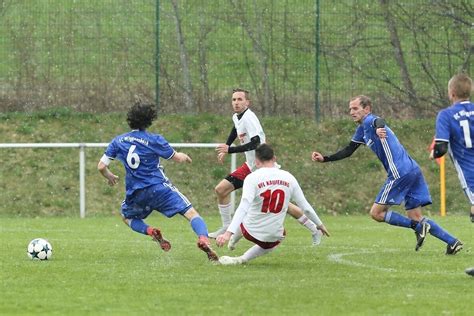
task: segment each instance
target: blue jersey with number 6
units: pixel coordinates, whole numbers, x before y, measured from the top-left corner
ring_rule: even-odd
[[[461,101],[439,112],[436,122],[436,132],[435,141],[449,142],[449,152],[459,176],[463,188],[469,187],[472,190],[474,190],[474,104],[469,101]]]
[[[164,137],[158,134],[153,134],[145,131],[133,130],[132,131],[115,137],[106,149],[105,154],[108,158],[120,160],[124,166],[126,171],[125,183],[127,196],[131,196],[135,190],[145,188],[157,184],[168,182],[167,178],[160,163],[160,158],[169,159],[173,157],[175,152]]]

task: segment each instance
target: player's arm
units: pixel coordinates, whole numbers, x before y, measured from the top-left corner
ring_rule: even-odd
[[[327,156],[323,156],[321,153],[317,152],[313,152],[312,155],[312,160],[314,161],[323,162],[327,162],[340,160],[348,157],[352,155],[355,151],[355,150],[362,144],[357,142],[351,141],[349,144],[337,152],[331,155]]]
[[[255,150],[261,142],[260,138],[257,134],[256,136],[252,137],[248,143],[242,145],[236,146],[231,146],[228,144],[222,144],[217,146],[216,150],[219,154],[222,153],[230,153],[228,154],[244,152],[248,151]]]
[[[229,147],[228,149],[228,153],[237,153],[244,152],[248,151],[255,150],[261,142],[260,137],[257,135],[250,139],[250,142],[242,145]]]
[[[232,219],[231,223],[224,234],[219,235],[216,239],[216,244],[220,247],[224,245],[229,241],[233,234],[235,234],[240,227],[240,225],[242,222],[244,217],[245,217],[247,209],[250,207],[250,202],[247,198],[242,197],[241,201]]]
[[[292,198],[295,202],[303,211],[303,212],[309,219],[315,223],[319,230],[325,235],[329,237],[330,235],[328,231],[319,217],[313,208],[306,199],[300,186],[296,183],[296,185],[292,195]]]
[[[108,185],[113,186],[118,183],[118,181],[119,177],[114,174],[109,170],[108,166],[110,163],[111,159],[105,155],[103,155],[98,164],[98,170],[101,174],[102,176],[108,180]]]
[[[446,154],[448,150],[448,142],[436,140],[434,146],[432,153],[432,156],[429,158],[434,159],[439,158]]]
[[[236,126],[234,126],[231,131],[226,142],[226,145],[231,146],[233,142],[234,142],[237,137],[237,131],[235,127]]]
[[[188,162],[191,163],[192,161],[192,160],[188,155],[184,153],[178,152],[175,151],[173,155],[170,159],[176,162],[180,163],[184,162]]]

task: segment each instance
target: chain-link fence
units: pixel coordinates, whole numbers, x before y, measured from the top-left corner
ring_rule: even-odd
[[[474,11],[472,0],[447,1],[443,0],[380,1],[260,0],[79,0],[0,0],[0,111],[32,110],[44,107],[65,106],[84,111],[119,111],[125,109],[137,94],[156,101],[162,113],[228,113],[231,89],[235,87],[244,87],[251,91],[254,107],[262,115],[277,115],[337,117],[346,111],[348,99],[353,95],[366,94],[373,98],[378,112],[400,116],[432,115],[438,107],[445,105],[447,80],[455,73],[461,71],[469,72],[474,46],[472,42]]]

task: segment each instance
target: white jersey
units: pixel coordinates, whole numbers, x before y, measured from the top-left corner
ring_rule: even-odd
[[[249,108],[244,113],[240,120],[237,113],[234,114],[232,118],[239,139],[242,146],[243,145],[249,143],[251,139],[256,136],[259,136],[260,140],[260,143],[265,143],[265,135],[262,127],[257,116]],[[245,152],[246,162],[250,170],[253,171],[255,170],[255,152],[256,151],[253,150]]]
[[[295,201],[298,206],[303,209],[304,213],[318,225],[323,224],[312,207],[307,201],[297,181],[293,175],[276,167],[271,168],[260,168],[246,177],[244,181],[241,201],[239,206],[234,215],[232,222],[227,230],[234,233],[238,230],[241,223],[252,237],[264,242],[275,242],[284,238],[283,234],[284,230],[283,224],[288,208],[290,200]]]

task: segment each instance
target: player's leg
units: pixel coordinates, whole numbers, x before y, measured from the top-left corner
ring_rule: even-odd
[[[471,205],[470,212],[470,219],[473,224],[474,222],[474,190],[471,189],[467,187],[463,189],[463,190]]]
[[[407,210],[407,215],[409,218],[417,223],[415,227],[414,226],[415,234],[417,240],[415,248],[415,251],[418,251],[423,245],[426,237],[428,233],[431,228],[431,226],[426,219],[422,216],[421,206],[419,206],[415,208],[410,210]]]
[[[415,229],[417,222],[396,212],[389,210],[391,205],[386,205],[374,203],[370,211],[371,217],[376,221],[380,222],[384,222],[390,225],[407,228]]]
[[[303,212],[299,207],[291,203],[289,203],[288,209],[287,213],[297,220],[299,223],[305,227],[311,232],[313,245],[317,245],[321,242],[322,233],[319,229],[318,231],[316,224],[309,219]]]
[[[471,205],[470,216],[471,222],[474,223],[474,205]]]
[[[232,206],[230,202],[230,193],[235,190],[239,189],[243,186],[243,182],[247,175],[251,173],[251,171],[246,163],[244,163],[235,170],[224,179],[216,186],[215,191],[217,195],[218,199],[218,204],[219,210],[221,217],[222,223],[222,227],[218,230],[209,234],[209,238],[215,238],[219,235],[225,232],[227,228],[230,224],[232,219]]]
[[[403,215],[389,209],[391,205],[400,205],[404,199],[410,187],[413,180],[409,175],[406,175],[398,179],[387,179],[379,192],[371,209],[370,214],[373,219],[379,222],[385,222],[390,225],[414,229],[418,223],[418,222],[411,219]]]
[[[218,207],[221,218],[222,226],[216,231],[209,234],[209,237],[215,238],[219,235],[224,233],[231,222],[232,218],[232,207],[230,197],[231,192],[235,190],[234,184],[226,178],[221,181],[216,187],[215,190],[218,200]]]
[[[206,253],[210,261],[218,261],[218,256],[214,250],[211,247],[208,235],[207,225],[203,219],[193,207],[191,207],[182,215],[189,221],[192,228],[198,237],[197,245],[200,249]]]
[[[245,228],[242,223],[240,226],[242,234],[246,239],[254,243],[255,245],[247,250],[242,256],[238,257],[232,257],[224,256],[219,259],[220,263],[225,265],[234,264],[240,264],[245,263],[260,256],[264,255],[270,252],[274,249],[280,244],[279,240],[272,242],[264,242],[257,239],[250,234]],[[285,231],[283,234],[285,235]]]
[[[143,219],[147,218],[153,210],[152,208],[144,208],[130,201],[128,205],[125,200],[122,205],[122,218],[125,224],[126,224],[134,231],[142,234],[151,236],[154,241],[158,243],[161,248],[165,251],[169,251],[171,248],[171,244],[165,239],[163,237],[160,229],[150,226],[143,221]],[[144,203],[143,197],[147,196],[147,192],[136,192],[135,196],[141,198],[137,200]],[[134,200],[137,201],[136,197]]]
[[[420,171],[412,185],[405,199],[405,207],[409,216],[414,216],[419,220],[419,224],[415,228],[415,230],[419,235],[425,222],[429,224],[429,233],[433,236],[445,242],[447,246],[446,254],[455,254],[462,249],[463,244],[431,219],[423,218],[421,214],[421,207],[428,205],[432,203],[427,184],[426,183]]]
[[[446,254],[453,255],[460,251],[463,246],[462,242],[453,236],[439,225],[433,220],[425,217],[415,228],[416,232],[421,235],[423,232],[423,227],[426,223],[430,226],[426,232],[428,232],[433,236],[441,240],[447,244]],[[407,210],[408,214],[414,212],[418,212],[419,207],[413,210]],[[422,241],[420,246],[417,246],[421,243],[417,240],[417,245],[416,251],[420,248],[424,241]]]

